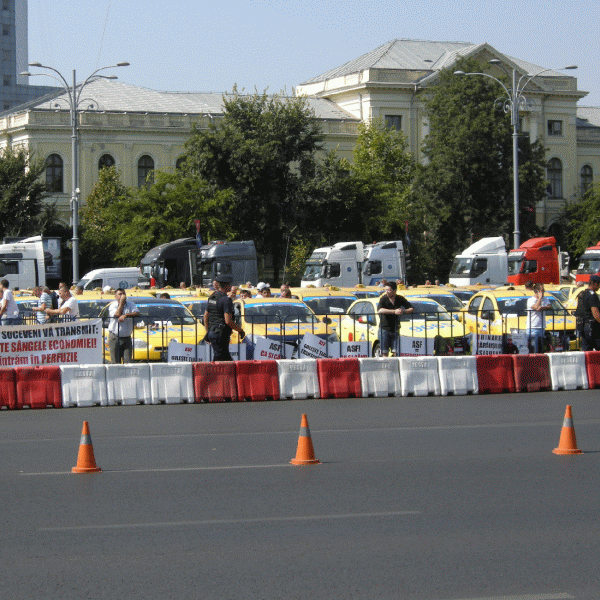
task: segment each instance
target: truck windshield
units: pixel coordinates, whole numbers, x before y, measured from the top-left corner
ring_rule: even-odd
[[[150,278],[152,275],[152,266],[151,264],[147,264],[145,265],[141,265],[140,268],[140,274],[145,277]]]
[[[376,275],[382,273],[382,262],[378,260],[372,261],[367,261],[364,268],[364,275]]]
[[[80,286],[85,289],[86,287],[86,286],[90,280],[88,279],[82,279],[75,285]]]
[[[582,274],[597,274],[600,270],[600,252],[595,253],[584,253],[581,258],[577,271],[577,273]]]
[[[522,264],[522,257],[512,257],[508,256],[508,275],[515,275],[520,273]]]
[[[302,280],[309,281],[313,281],[318,279],[322,276],[323,272],[323,265],[321,262],[315,263],[311,261],[307,261],[306,268]]]
[[[473,257],[456,257],[453,262],[450,275],[453,276],[459,276],[465,277],[470,275],[473,261]]]

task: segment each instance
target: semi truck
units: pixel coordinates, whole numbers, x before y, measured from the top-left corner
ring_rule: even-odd
[[[503,237],[492,237],[479,240],[455,257],[450,274],[450,283],[459,286],[478,284],[505,284],[522,285],[529,281],[543,283],[560,283],[561,277],[568,275],[568,254],[559,250],[554,237],[533,238],[521,244],[518,249],[513,249],[507,254]]]
[[[575,277],[576,282],[588,282],[591,275],[600,273],[600,241],[594,246],[588,247],[581,256]]]
[[[9,280],[11,288],[23,289],[46,285],[46,277],[45,254],[42,237],[34,236],[17,242],[0,244],[0,278]]]
[[[142,288],[156,287],[161,288],[168,286],[178,287],[182,281],[188,286],[194,285],[209,287],[217,276],[222,274],[231,275],[234,285],[257,280],[257,258],[254,241],[231,242],[227,241],[212,241],[198,248],[196,238],[183,238],[154,247],[141,259],[138,286]]]
[[[358,284],[377,285],[382,279],[393,280],[401,279],[404,283],[406,278],[405,255],[402,241],[384,241],[365,246],[360,240],[352,242],[338,242],[332,246],[316,248],[306,263],[305,271],[301,283],[302,288],[308,286],[322,287],[326,285],[344,287],[353,287]]]

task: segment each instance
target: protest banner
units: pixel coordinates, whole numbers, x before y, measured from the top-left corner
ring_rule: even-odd
[[[294,346],[278,341],[260,336],[254,336],[254,360],[275,360],[287,358],[292,358],[294,350]]]
[[[403,356],[426,355],[434,355],[435,343],[434,338],[400,336],[400,355]]]
[[[511,328],[511,334],[506,336],[506,343],[503,352],[509,354],[529,354],[528,339],[528,334],[524,332],[520,332]]]
[[[502,337],[501,335],[477,334],[472,337],[474,337],[474,341],[472,353],[474,354],[485,355],[502,354],[503,350]]]
[[[103,364],[102,331],[102,324],[100,319],[50,324],[0,326],[0,366],[5,367],[80,364]]]
[[[196,345],[180,343],[173,340],[169,343],[167,358],[168,362],[211,362],[213,358],[212,346],[204,343]],[[239,344],[230,344],[229,349],[231,356],[234,361],[241,360],[246,360],[246,345],[243,343]]]
[[[366,358],[370,357],[370,353],[369,348],[370,344],[364,341],[362,342],[340,342],[340,357],[347,357]]]
[[[298,358],[313,358],[317,359],[322,358],[339,358],[340,354],[339,343],[329,343],[325,340],[311,333],[306,333],[300,342],[298,352]]]

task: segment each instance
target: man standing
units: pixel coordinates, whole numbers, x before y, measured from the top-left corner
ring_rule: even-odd
[[[40,286],[36,286],[33,290],[33,295],[38,298],[38,303],[37,307],[32,307],[32,311],[36,312],[37,321],[41,324],[47,323],[51,320],[45,312],[46,308],[52,308],[52,300],[49,288],[47,287],[41,288]]]
[[[232,280],[230,276],[220,275],[216,278],[215,285],[215,290],[208,300],[207,304],[207,308],[204,314],[204,325],[207,332],[207,338],[212,348],[214,361],[233,361],[229,351],[229,346],[231,331],[234,330],[238,332],[241,340],[245,337],[245,333],[241,327],[234,322],[233,317],[233,303],[231,298],[227,294],[230,288]]]
[[[544,296],[545,292],[543,284],[539,283],[534,283],[533,288],[534,296],[528,298],[527,303],[527,326],[528,342],[535,353],[543,352],[542,344],[545,332],[545,319],[543,311],[552,309],[550,303]]]
[[[133,349],[132,338],[134,318],[140,316],[135,303],[127,298],[124,288],[117,288],[115,295],[115,300],[109,305],[108,310],[110,320],[108,329],[109,331],[109,347],[111,362],[117,364],[133,362]]]
[[[78,303],[77,299],[71,295],[68,285],[65,283],[59,283],[59,294],[60,300],[58,309],[46,308],[45,313],[50,316],[59,315],[63,318],[59,320],[62,322],[75,320],[79,317]]]
[[[581,344],[582,351],[600,350],[600,300],[597,295],[597,292],[600,287],[600,275],[592,275],[589,280],[587,289],[580,293],[578,300],[577,311],[577,327],[580,334]]]
[[[10,289],[8,280],[4,279],[0,281],[0,289],[2,292],[2,300],[0,304],[0,313],[1,325],[17,325],[22,323],[18,307],[15,301],[12,293]]]
[[[414,309],[404,296],[397,295],[397,286],[394,281],[386,282],[385,288],[385,295],[382,295],[378,304],[378,311],[380,318],[379,339],[381,347],[382,356],[388,356],[391,349],[392,356],[397,356],[399,349],[399,338],[398,334],[399,326],[399,317],[404,314],[413,313]]]

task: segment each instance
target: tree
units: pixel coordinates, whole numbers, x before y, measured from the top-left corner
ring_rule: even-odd
[[[195,129],[188,143],[184,170],[206,180],[220,190],[232,190],[234,194],[227,213],[228,220],[233,230],[245,239],[254,239],[259,253],[272,253],[275,279],[278,280],[286,239],[301,218],[303,186],[315,171],[315,152],[320,148],[323,137],[314,115],[305,98],[284,98],[278,95],[268,96],[264,93],[244,97],[234,88],[232,96],[224,96],[224,116],[206,131]]]
[[[587,189],[584,194],[574,201],[567,203],[561,216],[561,224],[567,232],[568,246],[570,252],[574,254],[581,254],[588,247],[595,245],[600,239],[600,184],[595,184]]]
[[[428,91],[430,95],[426,103],[430,126],[430,132],[422,148],[428,164],[419,166],[411,196],[411,211],[419,233],[415,238],[420,246],[418,259],[428,268],[430,273],[446,278],[453,256],[473,241],[488,236],[509,235],[513,228],[513,182],[512,143],[510,119],[497,105],[496,100],[505,96],[503,89],[491,79],[482,76],[456,77],[453,71],[480,72],[482,67],[475,61],[463,59],[457,62],[452,69],[441,71],[439,82]],[[526,133],[519,138],[520,220],[523,225],[522,236],[525,240],[535,231],[531,212],[537,202],[545,198],[545,150],[539,142],[530,143]],[[423,239],[420,232],[427,232]]]
[[[45,166],[43,161],[35,160],[23,149],[14,150],[8,146],[0,153],[0,238],[7,236],[13,237],[28,236],[34,234],[39,234],[40,222],[38,217],[43,199],[46,195],[46,186],[40,179],[44,172]]]

